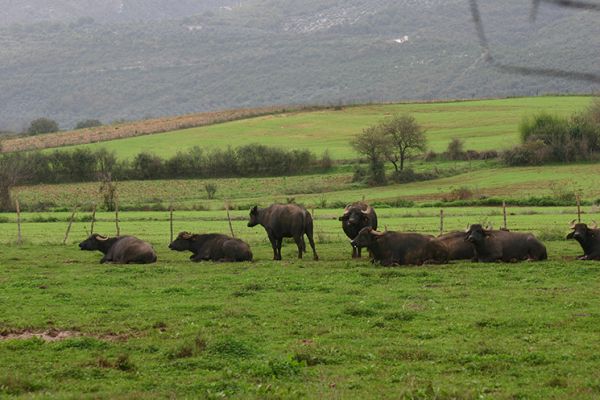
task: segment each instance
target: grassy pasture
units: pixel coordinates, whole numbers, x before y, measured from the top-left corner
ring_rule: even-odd
[[[295,246],[287,241],[283,250],[284,262],[270,261],[272,254],[262,227],[246,228],[246,212],[233,211],[235,232],[252,244],[256,262],[236,264],[189,263],[188,255],[168,251],[168,218],[165,212],[127,212],[122,214],[121,231],[149,239],[158,250],[159,263],[149,266],[99,265],[100,253],[80,252],[75,245],[90,222],[76,222],[68,246],[60,246],[69,213],[23,214],[25,245],[13,245],[16,229],[11,219],[0,226],[0,333],[54,330],[77,333],[64,341],[46,342],[39,339],[0,340],[0,361],[11,368],[0,368],[0,397],[82,398],[405,398],[409,399],[482,398],[596,399],[600,394],[597,329],[600,319],[600,264],[573,261],[580,251],[576,243],[563,240],[573,208],[514,208],[508,226],[519,230],[534,229],[546,238],[551,260],[542,263],[490,264],[453,263],[445,266],[383,268],[349,258],[349,247],[336,218],[341,210],[317,210],[315,224],[317,247],[323,261],[295,260]],[[436,233],[439,224],[435,209],[380,209],[380,222],[388,228]],[[228,232],[223,211],[176,213],[175,230]],[[490,222],[499,227],[502,218],[497,208],[458,208],[447,210],[446,229],[462,229],[468,222]],[[109,214],[100,213],[97,231],[109,233],[114,230]]]
[[[203,148],[222,148],[232,145],[237,146],[256,142],[267,145],[310,150],[319,155],[327,148],[334,159],[352,159],[357,156],[349,145],[349,139],[363,129],[392,114],[405,112],[414,114],[417,119],[428,131],[429,147],[435,151],[443,151],[451,139],[456,137],[465,140],[465,148],[478,150],[503,149],[515,145],[518,141],[518,125],[523,117],[543,111],[563,115],[582,110],[589,105],[590,97],[582,96],[550,96],[491,100],[480,100],[442,103],[420,103],[373,105],[346,107],[338,111],[329,109],[320,111],[277,114],[202,127],[83,145],[90,148],[104,147],[115,151],[120,158],[132,158],[143,150],[165,157],[172,156],[178,151],[198,145]]]
[[[322,207],[322,203],[342,202],[346,203],[364,198],[369,201],[405,199],[421,202],[440,201],[455,189],[466,186],[477,196],[489,196],[517,199],[532,196],[556,196],[558,192],[580,190],[585,199],[592,200],[600,197],[596,188],[600,186],[600,164],[583,164],[514,168],[499,167],[493,163],[475,162],[470,166],[468,162],[444,163],[441,168],[456,168],[460,173],[454,176],[427,181],[381,187],[369,187],[353,184],[351,172],[342,171],[324,175],[310,175],[286,177],[222,179],[211,180],[128,181],[118,183],[120,201],[123,207],[151,207],[155,205],[167,206],[172,201],[177,206],[187,208],[200,206],[210,209],[221,209],[226,198],[236,206],[247,208],[255,204],[265,205],[274,202],[283,202],[292,197],[297,201],[312,206]],[[49,202],[60,208],[70,208],[76,203],[88,204],[92,202],[100,203],[101,199],[98,190],[98,182],[54,185],[39,185],[16,188],[16,192],[23,204],[33,204],[39,202]],[[215,199],[209,201],[203,185],[207,182],[214,182],[219,187]],[[427,164],[420,164],[417,169],[432,168]]]

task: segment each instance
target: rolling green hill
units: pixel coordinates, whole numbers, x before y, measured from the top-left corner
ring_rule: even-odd
[[[426,129],[430,148],[435,151],[444,151],[452,137],[465,140],[465,148],[479,150],[502,149],[516,145],[518,141],[518,125],[523,117],[544,111],[564,115],[585,109],[590,104],[590,96],[551,96],[456,102],[396,104],[346,107],[338,111],[330,110],[273,115],[184,130],[85,145],[83,147],[94,148],[103,147],[116,152],[120,158],[131,158],[144,150],[165,157],[172,156],[178,151],[195,146],[206,148],[222,148],[230,145],[235,146],[251,143],[258,143],[288,148],[309,149],[319,154],[328,149],[334,159],[352,159],[357,157],[349,144],[350,138],[365,128],[394,113],[412,113]]]

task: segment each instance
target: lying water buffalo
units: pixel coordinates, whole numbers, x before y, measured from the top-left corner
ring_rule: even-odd
[[[298,258],[302,259],[302,253],[306,251],[306,245],[304,241],[304,235],[306,234],[313,252],[314,261],[319,259],[315,247],[313,236],[313,222],[311,214],[303,207],[293,204],[282,205],[280,204],[274,204],[266,208],[261,209],[256,206],[250,210],[250,219],[248,223],[248,227],[253,227],[259,224],[265,228],[272,246],[274,254],[274,260],[281,260],[281,255],[282,239],[285,237],[293,237],[298,247]]]
[[[188,232],[181,232],[176,239],[169,246],[170,250],[181,251],[191,251],[193,254],[190,259],[197,262],[202,261],[216,261],[231,262],[252,261],[253,256],[248,244],[241,240],[221,234],[192,234]]]
[[[81,250],[93,251],[97,250],[103,253],[104,255],[100,262],[105,263],[128,264],[132,263],[139,264],[145,264],[157,262],[157,257],[155,252],[151,245],[135,237],[131,236],[105,237],[98,234],[93,234],[88,238],[79,244]]]
[[[383,232],[379,232],[370,227],[364,227],[352,242],[354,246],[367,247],[372,254],[375,261],[377,261],[386,266],[391,265],[421,265],[427,263],[447,263],[448,259],[448,250],[444,244],[433,237],[414,233],[404,233],[389,231]]]
[[[574,231],[568,234],[567,239],[575,239],[581,246],[584,252],[582,256],[576,257],[581,260],[600,260],[600,229],[597,228],[597,224],[595,222],[590,229],[585,223],[579,223],[575,224],[575,220],[572,220],[570,228]]]
[[[474,248],[476,261],[483,262],[495,262],[497,261],[510,262],[526,260],[538,261],[547,259],[547,254],[546,247],[532,233],[520,233],[501,230],[484,229],[480,224],[474,224],[467,229],[464,241],[470,242]]]
[[[354,239],[363,228],[369,226],[376,230],[377,228],[377,216],[374,209],[364,202],[356,202],[346,206],[343,215],[339,217],[339,221],[342,221],[342,226],[343,230],[350,240]],[[361,251],[362,247],[357,247],[352,244],[352,258],[361,258]]]
[[[469,242],[465,241],[465,232],[461,231],[456,231],[448,233],[439,236],[435,239],[446,245],[448,249],[449,253],[449,260],[475,260],[475,252],[473,246]]]

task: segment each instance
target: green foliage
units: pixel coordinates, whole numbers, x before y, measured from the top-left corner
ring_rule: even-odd
[[[449,143],[446,152],[449,160],[459,160],[464,159],[464,141],[458,138],[453,138]]]
[[[425,135],[425,131],[417,122],[414,116],[407,114],[393,116],[389,119],[383,121],[379,124],[382,133],[387,140],[382,150],[387,160],[393,164],[395,171],[402,171],[404,168],[405,161],[418,152],[425,152],[427,145],[427,140]]]
[[[39,118],[32,121],[31,122],[26,132],[30,135],[35,135],[56,132],[60,129],[57,122],[51,119],[47,118]]]
[[[100,120],[94,119],[88,119],[79,122],[75,125],[75,129],[82,129],[95,127],[102,126],[102,122]]]
[[[205,189],[207,194],[208,199],[214,199],[218,188],[216,184],[214,183],[206,183],[204,186]]]

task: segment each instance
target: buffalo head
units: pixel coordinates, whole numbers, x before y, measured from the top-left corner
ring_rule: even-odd
[[[469,242],[475,244],[481,243],[486,237],[490,236],[491,232],[491,228],[486,227],[486,228],[479,224],[472,224],[466,231],[465,239],[464,240]]]
[[[93,251],[102,249],[101,248],[103,243],[107,241],[110,238],[102,236],[98,234],[93,234],[79,244],[79,248],[82,250]]]
[[[259,207],[255,206],[250,210],[249,217],[250,217],[249,221],[247,225],[249,227],[253,227],[259,224],[258,215],[258,208]]]
[[[358,247],[368,247],[373,244],[378,237],[384,234],[375,230],[371,227],[364,227],[359,233],[351,242],[352,245]]]
[[[343,215],[339,217],[339,221],[346,221],[350,225],[364,225],[369,223],[369,215],[372,210],[372,206],[366,206],[366,209],[364,211],[361,204],[350,204],[345,207]]]
[[[177,237],[172,243],[170,243],[169,247],[171,250],[180,251],[189,251],[191,243],[193,236],[191,233],[187,232],[181,232]]]
[[[597,224],[594,222],[590,229],[585,223],[575,223],[575,220],[573,220],[570,225],[570,227],[573,231],[567,235],[566,239],[574,239],[581,243],[586,241],[590,238],[596,237],[597,229]]]

